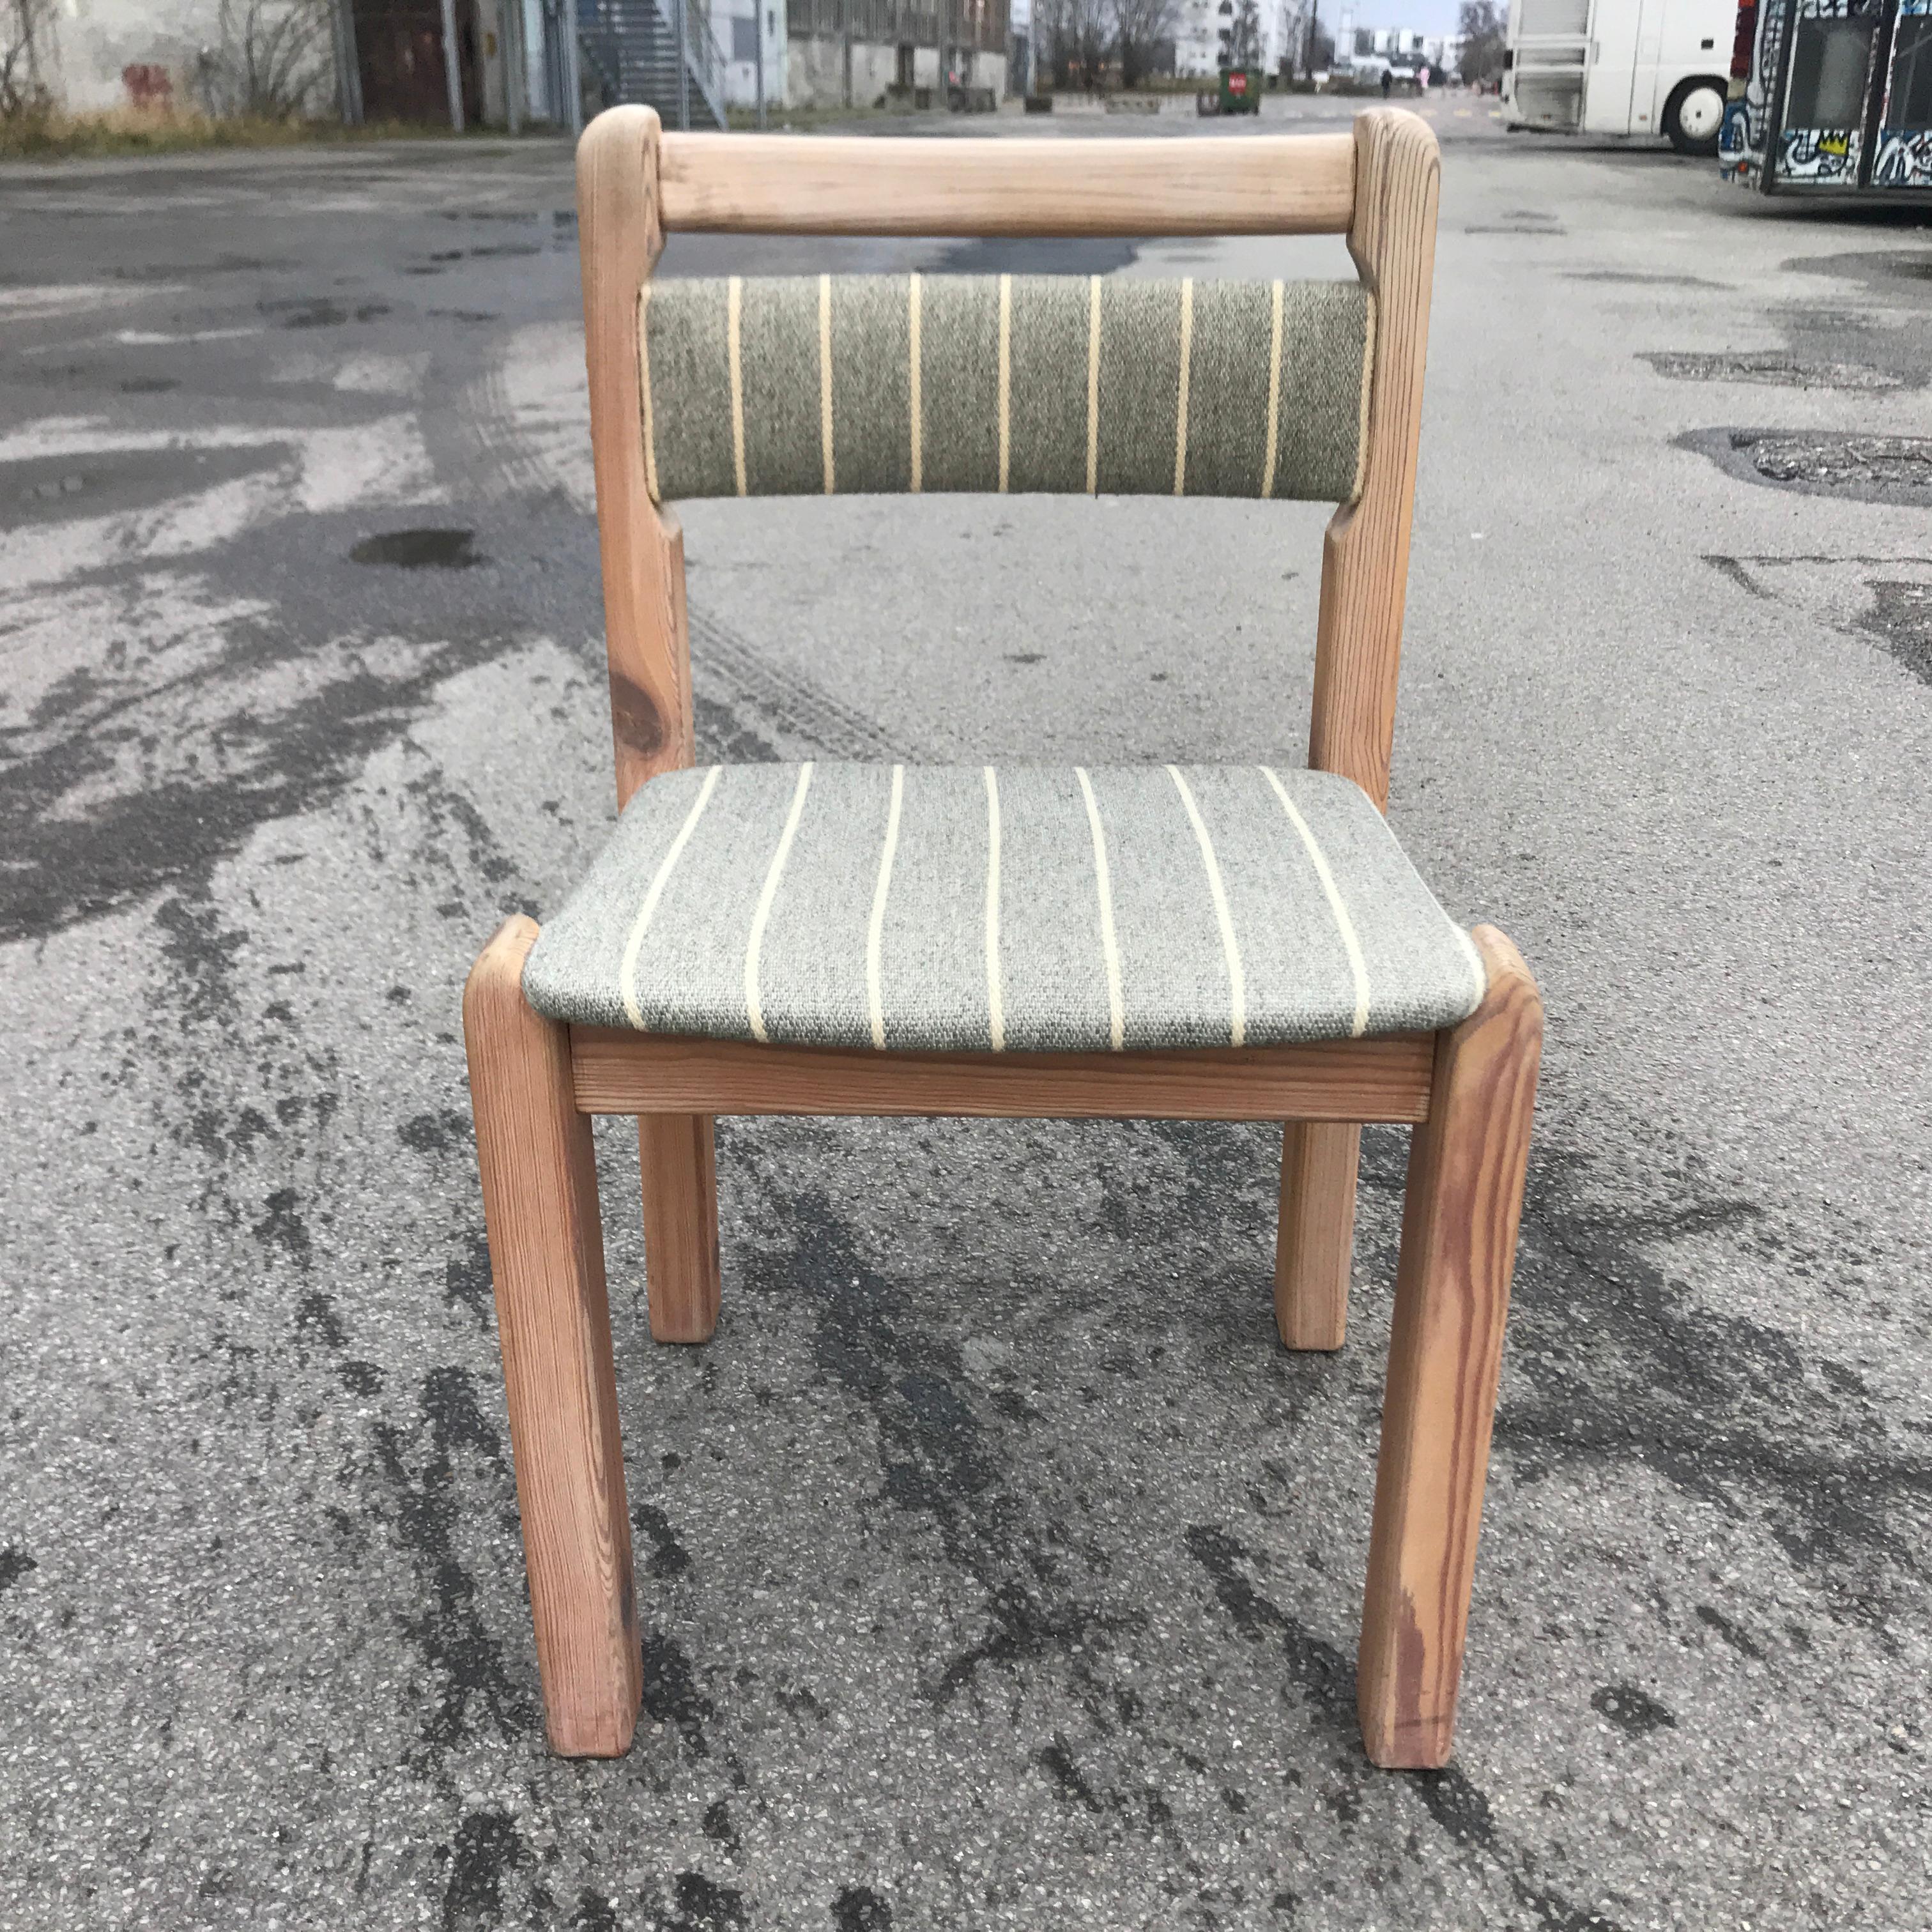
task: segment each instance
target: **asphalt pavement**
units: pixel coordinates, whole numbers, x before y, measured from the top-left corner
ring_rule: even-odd
[[[0,922],[10,1015],[0,1046],[0,1926],[26,1928],[1284,1928],[1302,1932],[1932,1926],[1928,863],[1932,761],[1932,237],[1910,214],[1825,214],[1748,198],[1665,151],[1503,136],[1481,100],[1430,100],[1444,144],[1442,220],[1391,817],[1446,905],[1509,932],[1541,978],[1550,1026],[1454,1768],[1432,1778],[1378,1773],[1359,1754],[1352,1679],[1404,1137],[1368,1135],[1351,1343],[1334,1358],[1284,1353],[1269,1304],[1277,1136],[1215,1126],[722,1123],[724,1318],[706,1349],[655,1348],[645,1327],[634,1140],[598,1130],[646,1661],[645,1719],[626,1760],[567,1764],[543,1748],[458,1028],[462,976],[502,916],[555,907],[613,815],[568,151],[557,142],[434,144],[0,170]],[[1306,740],[1322,513],[1303,506],[928,497],[690,506],[686,513],[700,748],[711,756],[1294,760]],[[908,264],[1144,274],[1347,272],[1340,242],[908,244],[674,239],[664,272]],[[1054,134],[1192,132],[1192,117],[1065,116]],[[1294,102],[1263,124],[1341,123],[1347,104]]]

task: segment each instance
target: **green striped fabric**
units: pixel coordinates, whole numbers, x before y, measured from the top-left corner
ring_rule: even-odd
[[[647,477],[653,499],[805,494],[1027,491],[1352,500],[1358,489],[1373,323],[1370,298],[1355,282],[1258,282],[1034,276],[826,276],[649,282],[640,300]]]
[[[1485,975],[1471,940],[1434,901],[1371,800],[1349,781],[1328,773],[1246,766],[932,767],[828,764],[716,766],[661,775],[640,789],[580,890],[539,934],[523,977],[530,1004],[554,1019],[661,1033],[857,1048],[1042,1052],[1249,1046],[1443,1028],[1480,1004]]]

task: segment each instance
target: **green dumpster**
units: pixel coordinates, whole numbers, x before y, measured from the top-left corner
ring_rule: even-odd
[[[1226,68],[1220,71],[1218,110],[1220,114],[1258,114],[1264,86],[1263,70],[1258,67]]]

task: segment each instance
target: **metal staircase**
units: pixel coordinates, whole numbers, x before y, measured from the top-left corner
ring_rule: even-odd
[[[666,128],[724,128],[724,60],[712,30],[706,8],[697,0],[578,0],[580,52],[584,76],[604,106],[634,102],[656,107]],[[679,17],[681,9],[684,23],[682,72],[680,75]]]

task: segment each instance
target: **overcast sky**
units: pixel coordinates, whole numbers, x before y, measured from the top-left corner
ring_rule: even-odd
[[[1459,0],[1356,0],[1348,8],[1358,26],[1412,29],[1431,34],[1448,34],[1455,31],[1460,13]],[[1342,0],[1318,0],[1318,13],[1323,24],[1332,30],[1337,24],[1343,8]]]

